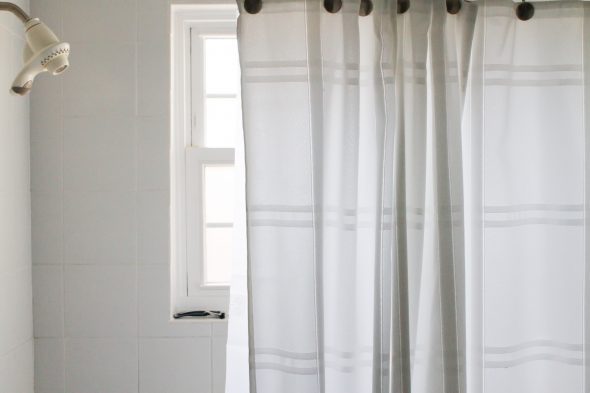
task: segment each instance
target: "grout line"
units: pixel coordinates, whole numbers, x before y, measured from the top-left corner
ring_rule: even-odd
[[[162,267],[160,268],[168,267],[167,263],[147,262],[138,262],[137,264],[132,262],[123,262],[119,263],[115,262],[111,262],[107,263],[103,262],[96,262],[92,261],[92,262],[50,262],[36,263],[32,264],[33,267],[54,266],[52,267],[65,265],[66,266],[78,266],[99,267],[103,266],[108,267],[128,267],[137,265],[141,267],[153,267],[151,268]],[[3,273],[5,272],[0,272],[0,277]]]
[[[139,257],[140,227],[138,210],[139,202],[139,124],[138,120],[139,108],[138,70],[139,66],[139,50],[138,46],[139,30],[139,7],[138,2],[141,0],[135,0],[135,40],[134,44],[135,52],[135,65],[134,69],[135,89],[135,94],[134,135],[135,162],[134,175],[135,197],[136,201],[135,206],[135,254],[136,276],[136,334],[137,374],[137,391],[141,393],[141,374],[140,370],[141,364],[140,343],[140,305],[139,282]]]
[[[207,339],[214,338],[206,334],[201,335],[180,335],[172,336],[168,335],[154,336],[121,335],[117,336],[72,336],[68,337],[68,340],[79,340],[98,341],[102,340],[106,341],[131,340],[136,338],[139,340],[176,340],[199,339]],[[56,336],[42,336],[38,337],[34,337],[34,339],[39,340],[57,340],[62,339],[62,337]],[[219,338],[218,335],[214,337]]]
[[[63,386],[64,392],[67,392],[67,386],[66,353],[66,294],[65,258],[66,251],[65,240],[65,216],[64,193],[65,176],[64,167],[64,144],[65,140],[64,125],[64,96],[63,79],[60,78],[59,84],[60,88],[60,112],[61,158],[61,169],[60,173],[61,185],[61,243],[62,265],[61,269],[62,303],[62,370]],[[60,29],[63,34],[63,26],[64,22],[63,13],[63,0],[60,3]]]

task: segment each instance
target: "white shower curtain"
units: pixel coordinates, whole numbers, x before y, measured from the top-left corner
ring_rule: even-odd
[[[241,7],[238,32],[241,65],[246,174],[248,263],[236,267],[231,299],[226,392],[236,393],[590,393],[587,341],[590,337],[588,232],[590,140],[588,135],[590,99],[590,4],[578,1],[537,2],[532,20],[518,21],[511,0],[481,0],[464,4],[458,15],[448,15],[444,0],[412,0],[409,11],[398,16],[396,0],[374,0],[371,15],[359,17],[359,1],[344,0],[340,12],[327,13],[321,0],[264,0],[260,14],[249,14]]]

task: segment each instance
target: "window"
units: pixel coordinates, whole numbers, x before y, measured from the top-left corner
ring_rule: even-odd
[[[173,120],[172,183],[172,261],[173,313],[198,309],[227,311],[231,273],[235,247],[234,208],[237,197],[236,146],[241,130],[240,76],[236,35],[237,10],[235,5],[205,5],[183,6],[173,6],[172,19]]]

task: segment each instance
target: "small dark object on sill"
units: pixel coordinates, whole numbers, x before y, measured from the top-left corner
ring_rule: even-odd
[[[177,313],[173,315],[174,319],[178,319],[194,317],[202,318],[225,319],[225,313],[220,311],[211,311],[199,310],[197,311],[190,311],[181,313]]]

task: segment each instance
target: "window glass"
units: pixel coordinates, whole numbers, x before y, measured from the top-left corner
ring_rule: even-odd
[[[228,284],[230,280],[230,272],[233,243],[232,239],[235,174],[233,165],[204,165],[204,210],[203,215],[204,219],[203,232],[204,254],[204,285]]]
[[[234,170],[233,165],[205,165],[204,172],[204,220],[206,224],[213,223],[233,223],[234,189]]]
[[[205,71],[206,89],[205,93],[208,95],[225,95],[230,94],[237,95],[239,88],[239,64],[236,38],[211,37],[204,40],[205,54]]]
[[[237,98],[207,98],[205,112],[206,121],[205,130],[205,147],[234,147],[234,142],[235,136],[240,128],[239,105]]]
[[[233,254],[233,227],[207,227],[205,235],[205,258],[206,262],[204,268],[204,277],[205,285],[210,285],[229,284],[231,275],[231,265]]]

